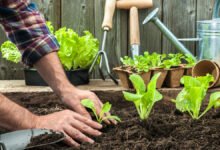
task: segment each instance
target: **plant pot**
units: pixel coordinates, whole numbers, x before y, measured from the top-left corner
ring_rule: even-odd
[[[86,69],[76,69],[78,70],[65,71],[66,75],[70,82],[74,85],[81,85],[88,84],[89,82],[89,77],[88,70]],[[25,83],[26,85],[37,86],[47,86],[49,85],[45,82],[37,71],[36,69],[24,69]]]
[[[137,74],[140,75],[144,81],[145,85],[147,86],[150,81],[151,77],[151,71],[146,72],[141,73]],[[132,73],[131,72],[131,74],[132,74]]]
[[[180,87],[181,83],[180,85],[180,79],[183,77],[184,73],[184,68],[180,66],[180,67],[173,68],[169,69],[167,69],[168,71],[167,78],[166,76],[165,82],[165,86],[169,87],[170,88],[175,88]]]
[[[214,79],[214,83],[213,81],[210,85],[210,89],[212,87],[216,87],[220,86],[220,69],[218,64],[213,61],[207,60],[201,60],[203,61],[199,61],[193,68],[192,73],[193,77],[203,76],[207,76],[205,75],[209,74],[213,75]]]
[[[131,88],[129,89],[133,88],[132,82],[129,80],[129,76],[135,73],[133,72],[132,72],[130,68],[117,67],[113,69],[117,74],[119,78],[121,81],[122,86],[125,88]],[[145,85],[147,86],[150,81],[151,77],[151,71],[147,72],[139,73],[137,74],[140,75],[144,81]]]
[[[160,68],[155,68],[150,70],[152,71],[151,75],[152,73],[151,77],[153,77],[155,74],[160,73],[161,73],[160,77],[158,79],[157,84],[157,88],[162,88],[164,82],[168,73],[168,70],[167,70]]]
[[[192,68],[194,67],[187,67],[186,64],[184,64],[180,65],[185,69],[184,71],[184,75],[188,76],[192,76]]]
[[[131,81],[129,79],[129,75],[130,73],[126,70],[121,67],[117,67],[112,70],[115,71],[119,78],[123,87],[126,88],[132,88],[133,87]]]

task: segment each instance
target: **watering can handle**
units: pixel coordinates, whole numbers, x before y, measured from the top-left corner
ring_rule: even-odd
[[[7,150],[4,143],[1,141],[0,142],[0,150]]]
[[[213,13],[213,17],[212,15],[213,19],[215,19],[220,18],[219,14],[220,10],[220,0],[215,0],[214,8]]]

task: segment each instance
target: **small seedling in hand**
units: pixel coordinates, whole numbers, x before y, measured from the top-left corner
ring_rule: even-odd
[[[214,81],[214,77],[210,75],[207,75],[203,77],[196,77],[196,78],[189,76],[185,76],[181,79],[181,83],[184,84],[184,88],[183,89],[178,95],[176,99],[177,100],[172,100],[175,104],[176,102],[176,108],[182,112],[188,112],[193,119],[199,119],[204,115],[212,108],[216,108],[220,107],[220,92],[216,92],[212,94],[211,94],[210,98],[209,103],[205,110],[200,114],[201,107],[204,100],[206,96],[210,83]]]
[[[100,123],[102,123],[104,120],[111,119],[115,120],[119,122],[122,120],[117,116],[111,115],[105,115],[110,112],[111,108],[112,105],[108,102],[107,102],[102,106],[101,111],[98,115],[93,101],[89,99],[85,99],[81,101],[81,104],[85,107],[91,109],[96,118],[96,120]]]
[[[148,118],[151,111],[155,103],[159,101],[163,98],[161,94],[156,90],[156,87],[157,81],[160,75],[160,73],[158,73],[153,76],[147,87],[147,90],[143,79],[138,75],[134,74],[130,76],[130,79],[136,91],[136,93],[123,92],[125,99],[130,102],[133,102],[136,108],[138,113],[141,120],[145,120]]]

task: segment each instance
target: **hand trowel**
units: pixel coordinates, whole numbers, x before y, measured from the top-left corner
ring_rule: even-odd
[[[59,132],[55,132],[50,130],[42,129],[30,129],[28,130],[22,130],[8,133],[2,134],[0,136],[0,150],[21,150],[28,149],[36,147],[45,146],[45,145],[54,144],[61,141],[65,138],[63,134]],[[34,144],[30,145],[31,143],[32,138],[37,137],[42,135],[57,135],[57,138],[54,138],[48,142],[43,142],[39,144],[35,145]]]

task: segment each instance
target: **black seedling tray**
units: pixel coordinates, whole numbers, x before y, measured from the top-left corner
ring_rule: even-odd
[[[78,70],[65,71],[67,76],[67,77],[72,84],[75,85],[81,85],[88,84],[89,82],[89,74],[87,69],[76,69]],[[27,85],[36,86],[48,86],[48,85],[42,78],[39,74],[36,69],[24,69],[25,80],[25,84]]]

